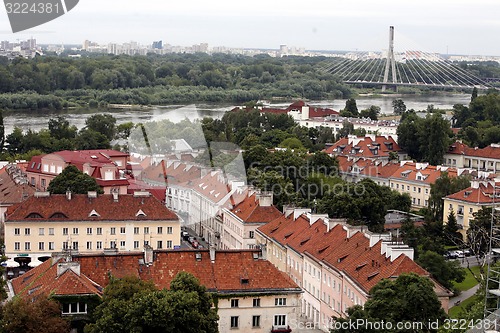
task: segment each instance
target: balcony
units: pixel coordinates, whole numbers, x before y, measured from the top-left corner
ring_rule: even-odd
[[[274,326],[273,324],[271,331],[271,333],[288,333],[292,332],[292,328],[291,330],[290,326]]]

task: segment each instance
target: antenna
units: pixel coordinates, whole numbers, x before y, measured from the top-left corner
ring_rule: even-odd
[[[484,310],[484,318],[490,320],[490,322],[495,323],[495,329],[497,329],[497,323],[500,318],[500,269],[494,266],[493,256],[496,254],[500,254],[500,225],[497,224],[495,213],[500,210],[500,207],[496,207],[497,203],[496,199],[500,194],[500,186],[493,182],[492,208],[488,252],[486,256],[488,268],[487,273]]]

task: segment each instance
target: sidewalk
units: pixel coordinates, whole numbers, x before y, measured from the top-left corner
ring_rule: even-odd
[[[458,305],[463,301],[469,298],[474,295],[479,288],[481,284],[477,284],[477,285],[469,289],[462,292],[461,293],[461,294],[455,297],[450,298],[448,307],[449,309],[454,306]]]

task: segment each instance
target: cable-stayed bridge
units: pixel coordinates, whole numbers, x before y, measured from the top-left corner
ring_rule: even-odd
[[[389,45],[387,52],[360,52],[348,53],[328,63],[323,69],[340,77],[344,83],[381,86],[383,91],[388,87],[406,86],[421,87],[451,88],[470,89],[474,88],[481,89],[488,89],[492,87],[489,83],[445,59],[440,54],[414,50],[394,52],[394,27],[390,26]]]

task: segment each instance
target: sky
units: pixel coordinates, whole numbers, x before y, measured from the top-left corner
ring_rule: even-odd
[[[0,8],[0,40],[16,41],[34,37],[39,44],[82,44],[85,39],[103,44],[136,41],[145,45],[160,40],[171,45],[189,46],[201,43],[208,43],[210,47],[221,46],[242,48],[278,49],[281,44],[314,50],[375,51],[387,50],[389,26],[395,26],[395,50],[413,50],[417,48],[422,51],[449,54],[480,55],[500,55],[500,0],[420,0],[416,1],[400,0],[254,0],[250,1],[226,0],[188,0],[176,1],[154,0],[80,0],[77,6],[65,15],[43,25],[16,34],[12,34],[5,8]]]

